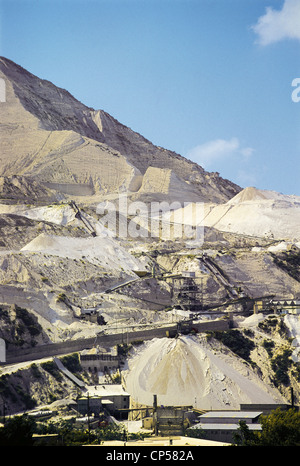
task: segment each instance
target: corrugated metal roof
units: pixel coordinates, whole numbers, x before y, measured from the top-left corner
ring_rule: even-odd
[[[212,430],[236,430],[240,427],[239,424],[223,423],[199,423],[189,428],[193,429]],[[251,430],[261,430],[262,428],[260,424],[256,423],[252,424],[246,424],[250,431]]]
[[[210,418],[214,419],[217,418],[224,418],[241,419],[241,420],[245,418],[255,418],[264,413],[261,411],[210,411],[200,416],[201,420],[203,418],[209,419]]]
[[[128,392],[125,391],[122,385],[118,384],[103,384],[105,385],[88,386],[86,387],[90,396],[98,396],[102,397],[109,396],[116,396],[120,395],[125,396],[130,396]]]

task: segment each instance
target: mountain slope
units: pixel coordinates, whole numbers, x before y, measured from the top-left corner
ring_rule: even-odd
[[[293,355],[299,354],[299,327],[293,324],[285,340],[279,338],[278,329],[272,335],[264,322],[265,334],[255,319],[265,319],[263,314],[246,316],[252,313],[254,300],[274,295],[277,299],[294,299],[300,296],[300,198],[252,188],[242,189],[214,173],[206,172],[196,164],[174,153],[156,146],[103,111],[86,107],[66,91],[33,75],[9,60],[0,57],[0,76],[6,82],[6,101],[0,104],[1,155],[0,160],[0,306],[4,310],[1,314],[0,335],[21,351],[32,344],[31,334],[25,334],[22,341],[13,329],[18,328],[10,306],[19,306],[36,320],[43,330],[39,343],[68,341],[98,336],[100,331],[108,335],[146,327],[166,326],[187,316],[180,287],[183,278],[191,272],[195,273],[195,287],[202,320],[231,315],[234,327],[244,326],[257,342],[252,354],[257,370],[213,341],[204,343],[202,335],[181,337],[173,340],[161,338],[139,347],[136,357],[128,361],[129,370],[125,377],[128,389],[136,402],[152,403],[153,393],[157,393],[161,402],[180,404],[194,404],[203,409],[232,407],[237,410],[241,402],[279,402],[290,386],[274,388],[272,362],[262,344],[271,334],[278,353],[281,346],[290,344],[287,338],[293,338]],[[127,215],[127,228],[150,235],[115,236],[105,214],[94,206],[105,205],[127,191],[131,200],[191,202],[186,207],[164,214],[174,221],[173,230],[185,223],[194,227],[194,204],[203,201],[204,243],[189,240],[187,234],[171,240],[163,228],[154,236],[147,214],[135,212]],[[295,396],[299,397],[299,385],[290,367],[290,384],[295,390]],[[122,210],[112,226],[117,227],[124,220]],[[97,321],[88,313],[97,311]]]
[[[276,192],[264,190],[260,190],[253,187],[247,187],[227,202],[220,204],[205,204],[202,217],[202,224],[206,227],[214,228],[220,231],[229,232],[244,235],[249,235],[263,238],[288,240],[293,241],[300,242],[300,197],[292,195],[284,195]],[[171,213],[171,217],[173,221],[178,222],[183,218],[186,222],[193,222],[192,210],[192,204]]]
[[[48,81],[40,79],[6,58],[0,57],[0,76],[6,81],[6,102],[2,103],[0,108],[1,124],[2,158],[0,165],[0,176],[24,175],[38,179],[61,192],[85,195],[115,193],[120,191],[137,192],[142,185],[143,177],[148,168],[170,169],[186,185],[187,201],[197,199],[208,202],[226,202],[239,192],[240,188],[232,182],[223,179],[216,173],[205,172],[201,167],[177,154],[154,145],[142,136],[120,123],[102,109],[97,111],[82,104],[67,91],[57,87]],[[158,175],[164,177],[163,172]]]

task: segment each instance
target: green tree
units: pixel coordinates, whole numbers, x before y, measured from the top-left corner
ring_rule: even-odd
[[[267,416],[262,416],[260,420],[262,427],[262,431],[258,435],[258,443],[256,444],[267,446],[300,446],[300,412],[293,409],[282,411],[279,407]]]
[[[124,440],[124,441],[128,438],[128,434],[127,429],[126,429],[124,424],[114,425],[116,424],[112,424],[105,427],[106,428],[101,428],[97,429],[97,436],[99,440]]]
[[[33,446],[33,434],[35,430],[35,422],[26,415],[17,416],[6,421],[4,427],[0,428],[0,446]]]
[[[250,430],[246,422],[241,420],[239,422],[239,427],[236,432],[233,436],[234,443],[235,445],[244,446],[251,446],[255,445],[256,441],[256,434]]]

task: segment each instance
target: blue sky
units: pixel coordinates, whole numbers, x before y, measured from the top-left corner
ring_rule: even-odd
[[[300,195],[300,104],[297,100],[300,95],[300,0],[45,0],[0,0],[0,54],[14,61],[36,75],[70,91],[78,100],[91,107],[104,110],[157,145],[170,149],[200,164],[208,171],[215,171],[243,187],[249,186]],[[292,91],[297,99],[292,100]]]

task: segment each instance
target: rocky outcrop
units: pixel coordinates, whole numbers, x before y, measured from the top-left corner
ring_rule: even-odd
[[[156,173],[161,184],[166,169],[172,171],[172,177],[179,181],[179,187],[184,189],[185,201],[198,201],[226,202],[239,192],[240,188],[232,182],[223,179],[216,173],[208,173],[196,164],[173,152],[154,145],[142,136],[119,122],[103,110],[95,110],[82,104],[69,93],[46,80],[40,79],[3,56],[0,60],[0,76],[6,82],[6,101],[0,104],[1,124],[2,158],[0,162],[0,176],[22,175],[36,179],[57,191],[65,194],[86,196],[124,192],[138,192],[143,183],[143,194],[149,178],[143,179],[149,168],[161,169]],[[187,182],[190,189],[186,189]]]

